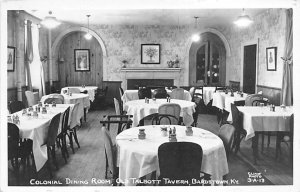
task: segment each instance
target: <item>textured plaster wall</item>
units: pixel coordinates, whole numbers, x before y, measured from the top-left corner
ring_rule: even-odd
[[[124,81],[124,76],[120,71],[122,65],[121,61],[126,58],[129,62],[128,67],[167,67],[167,61],[174,58],[177,53],[180,59],[180,66],[182,69],[180,73],[180,85],[188,85],[188,75],[189,51],[191,44],[191,36],[195,31],[194,26],[184,25],[177,26],[165,25],[90,25],[90,29],[99,35],[103,41],[106,48],[107,54],[103,64],[103,81]],[[222,33],[228,41],[231,51],[231,57],[226,56],[226,81],[228,85],[229,80],[240,81],[241,71],[241,45],[246,42],[259,40],[259,55],[258,80],[257,84],[280,88],[282,77],[282,63],[280,58],[283,54],[285,33],[285,9],[270,9],[254,18],[254,23],[249,27],[244,29],[238,28],[234,25],[218,26],[199,26],[198,32],[203,31],[208,28],[213,28]],[[157,65],[147,65],[141,64],[141,44],[148,44],[151,43],[161,44],[161,64]],[[278,48],[277,67],[277,71],[267,71],[265,57],[266,51],[266,47],[272,47],[274,46]],[[52,31],[52,43],[59,34],[74,25],[69,24],[65,24]],[[55,75],[54,80],[58,80],[55,71],[57,71],[55,65],[53,73]]]
[[[253,23],[250,27],[242,29],[237,27],[233,25],[221,31],[226,37],[229,42],[232,51],[231,57],[227,57],[227,76],[227,82],[230,80],[236,81],[240,81],[241,77],[241,48],[242,44],[246,44],[248,42],[255,42],[259,38],[259,43],[258,66],[257,70],[258,80],[257,85],[261,85],[279,88],[281,88],[283,69],[283,64],[281,58],[283,54],[285,42],[285,34],[286,22],[285,9],[270,9],[256,16]],[[277,47],[277,71],[267,71],[266,58],[266,47]]]

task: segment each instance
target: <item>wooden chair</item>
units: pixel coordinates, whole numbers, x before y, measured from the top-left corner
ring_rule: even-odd
[[[47,97],[49,98],[45,99],[44,103],[47,104],[52,104],[54,102],[57,104],[63,104],[64,102],[65,101],[59,98],[51,98]]]
[[[78,120],[77,114],[80,109],[79,108],[79,103],[76,103],[73,108],[71,116],[70,126],[68,128],[68,134],[67,134],[69,137],[71,148],[74,155],[73,137],[79,149],[80,147],[79,142],[77,136],[77,131],[76,129],[81,125],[80,118]]]
[[[68,132],[68,128],[69,116],[70,108],[69,106],[63,114],[62,121],[62,125],[61,131],[57,136],[57,142],[58,144],[61,148],[62,155],[65,161],[66,164],[67,162],[67,157],[69,157],[69,154],[67,149],[66,136],[68,135],[69,138]],[[73,148],[73,145],[72,140],[69,139],[70,141],[71,148]]]
[[[122,97],[124,93],[124,91],[122,87],[119,87],[120,98],[122,98]]]
[[[101,132],[103,136],[104,145],[105,153],[105,157],[106,161],[105,166],[105,179],[108,179],[108,175],[107,177],[108,171],[112,176],[113,180],[113,184],[116,185],[116,180],[118,176],[118,172],[116,164],[116,158],[117,160],[116,153],[116,147],[113,145],[112,140],[110,134],[108,130],[105,126],[102,126],[101,131]]]
[[[199,179],[197,180],[205,179],[209,180],[210,176],[207,174],[205,174],[205,178],[200,177],[203,154],[202,147],[196,143],[186,142],[166,142],[159,146],[158,151],[158,159],[159,163],[160,173],[159,179],[161,179],[161,185],[192,185],[192,179]],[[187,184],[173,184],[165,183],[163,178],[167,178],[171,180],[187,180],[190,182]]]
[[[254,100],[262,100],[263,98],[264,97],[260,94],[249,94],[251,95],[247,95],[247,97],[245,99],[245,106],[252,106]]]
[[[12,123],[8,123],[7,126],[7,132],[8,136],[7,140],[8,144],[8,161],[9,159],[16,175],[17,179],[17,183],[19,183],[19,174],[20,164],[19,159],[25,168],[26,164],[26,160],[32,153],[32,140],[26,140],[22,141],[20,138],[19,134],[19,130],[18,126]]]
[[[113,128],[117,128],[117,134],[118,134],[123,131],[123,130],[128,129],[132,126],[132,122],[131,118],[134,117],[131,115],[108,115],[104,116],[102,121],[99,122],[102,124],[108,129],[106,130],[111,130],[109,129],[113,126]],[[113,125],[117,125],[117,127],[116,127]]]
[[[23,102],[21,101],[10,101],[8,107],[9,110],[11,114],[22,110],[23,109],[25,109],[25,106]]]
[[[58,170],[58,166],[56,158],[55,147],[55,143],[57,138],[59,126],[60,123],[61,113],[57,113],[52,119],[50,123],[50,125],[48,131],[47,142],[46,142],[48,158],[47,162],[48,166],[48,169],[50,173],[50,177],[52,178],[52,173],[50,161],[50,157],[52,157],[53,162],[57,170]]]
[[[153,93],[153,97],[156,98],[166,98],[170,95],[168,95],[166,90],[164,89],[166,88],[157,88],[159,89],[155,89]]]
[[[194,101],[193,98],[194,100],[195,88],[196,87],[192,87],[188,90],[191,96],[193,102]]]
[[[235,129],[234,126],[233,126],[229,124],[225,124],[221,126],[219,130],[218,136],[220,137],[223,142],[226,152],[227,156],[228,157],[230,153],[232,148],[231,149],[233,142]]]
[[[179,104],[173,103],[167,103],[160,105],[158,108],[158,114],[155,114],[152,120],[152,124],[168,124],[168,123],[171,125],[178,125],[179,123],[181,108]]]
[[[122,110],[120,102],[119,103],[118,99],[114,98],[114,102],[116,115],[123,115],[123,110]]]
[[[227,88],[224,86],[216,86],[215,91],[215,92],[220,91],[225,91]]]
[[[28,106],[32,106],[38,104],[38,102],[34,96],[33,92],[31,91],[25,91],[25,95],[28,103]]]
[[[141,87],[140,89],[139,87],[138,94],[139,99],[144,99],[145,97],[150,98],[152,97],[152,93],[150,88],[146,87]]]
[[[184,100],[184,89],[180,88],[176,88],[174,89],[173,89],[170,95],[171,100],[172,99],[175,99]]]
[[[242,124],[241,115],[237,107],[233,104],[231,104],[232,122],[231,126],[232,125],[233,125],[235,129],[234,136],[233,144],[232,147],[232,151],[233,149],[236,154],[240,148],[240,143],[242,139],[247,135],[246,130],[243,129]]]

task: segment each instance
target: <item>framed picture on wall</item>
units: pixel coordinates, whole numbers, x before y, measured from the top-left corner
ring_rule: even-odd
[[[74,51],[75,67],[75,71],[90,71],[90,56],[89,49],[75,49]]]
[[[267,67],[267,71],[276,71],[277,69],[277,47],[270,47],[266,48],[266,59]]]
[[[141,44],[141,63],[144,64],[160,64],[160,44]]]
[[[10,72],[14,71],[15,63],[15,59],[16,57],[15,52],[16,48],[14,47],[8,46],[7,49],[7,71],[12,71]]]

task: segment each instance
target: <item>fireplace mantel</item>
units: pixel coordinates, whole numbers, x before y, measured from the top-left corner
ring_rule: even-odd
[[[180,72],[181,70],[181,68],[122,68],[121,71],[124,72]]]
[[[127,89],[127,80],[130,79],[157,79],[161,80],[164,79],[173,80],[175,86],[177,86],[180,84],[179,80],[180,76],[181,68],[147,68],[137,67],[135,68],[123,68],[120,70],[123,74],[122,77],[122,82],[123,80],[122,87],[125,89]]]

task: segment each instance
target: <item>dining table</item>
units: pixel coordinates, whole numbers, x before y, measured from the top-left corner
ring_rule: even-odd
[[[65,94],[63,93],[68,92],[68,88],[78,88],[80,91],[81,92],[87,91],[88,96],[89,94],[89,99],[90,99],[92,103],[94,101],[96,92],[98,88],[97,86],[69,86],[67,87],[63,87],[61,90],[61,94]]]
[[[203,96],[203,100],[205,105],[206,105],[213,99],[213,95],[216,89],[216,87],[203,87],[203,94],[202,92]],[[194,93],[197,93],[197,89],[196,92]]]
[[[157,176],[160,174],[158,156],[158,149],[160,145],[169,141],[169,136],[162,134],[161,128],[166,125],[148,125],[150,126],[135,127],[125,130],[116,136],[117,153],[117,165],[119,168],[119,179],[124,182],[125,185],[135,185],[132,179],[138,179],[155,171]],[[198,162],[201,164],[201,172],[211,175],[211,180],[216,181],[221,181],[224,175],[229,173],[225,148],[221,139],[216,135],[206,130],[196,127],[192,128],[194,134],[187,136],[185,126],[175,125],[167,126],[167,129],[171,128],[176,130],[176,134],[177,142],[192,142],[198,144],[202,147],[203,153],[202,162]],[[140,129],[144,129],[145,135],[145,139],[139,139],[138,135]]]
[[[19,129],[20,138],[24,139],[28,139],[32,140],[32,148],[34,159],[36,170],[39,171],[43,167],[46,162],[48,158],[47,151],[47,147],[45,144],[47,139],[48,129],[51,121],[54,116],[61,113],[61,117],[59,131],[60,133],[61,129],[61,125],[62,115],[69,106],[70,108],[70,114],[71,116],[74,104],[56,104],[56,107],[54,107],[50,104],[47,108],[46,106],[47,111],[46,113],[38,112],[38,116],[36,117],[32,115],[32,112],[28,112],[27,114],[23,114],[23,110],[9,115],[12,116],[19,116],[19,123],[16,123]],[[37,105],[32,107],[34,110]]]
[[[145,102],[145,99],[142,99],[138,100],[134,100],[126,102],[123,107],[125,112],[127,112],[127,115],[131,115],[133,116],[132,121],[133,119],[133,123],[132,126],[138,126],[139,122],[145,117],[152,114],[158,113],[158,109],[160,105],[167,103],[167,99],[149,99],[149,103]],[[193,115],[194,111],[195,113],[195,108],[196,104],[194,102],[183,100],[174,99],[170,99],[170,103],[175,103],[180,105],[181,109],[180,115],[183,119],[184,126],[185,125],[190,125],[194,122]]]
[[[74,104],[79,103],[79,109],[77,115],[81,118],[83,117],[85,120],[86,122],[86,114],[88,111],[88,110],[90,107],[89,95],[88,94],[78,93],[73,93],[71,94],[62,94],[64,98],[64,104]],[[44,103],[44,102],[48,97],[48,95],[46,95],[41,98],[41,102]]]
[[[129,101],[135,100],[139,100],[138,91],[139,90],[125,90],[124,93],[121,98],[124,104],[125,103]],[[193,100],[192,99],[192,98],[189,92],[185,90],[184,91],[184,100],[189,101]],[[172,90],[168,89],[165,90],[167,90],[167,94],[171,95]],[[155,89],[151,89],[152,93],[153,93]]]
[[[231,104],[234,104],[234,102],[239,101],[245,101],[246,98],[248,94],[244,93],[241,96],[241,94],[237,92],[233,92],[233,96],[230,91],[227,93],[223,91],[215,91],[217,92],[213,93],[213,99],[212,106],[214,106],[221,110],[225,110],[230,113],[229,114],[227,120],[228,121],[232,121],[231,108]]]
[[[243,127],[246,131],[245,141],[252,138],[252,144],[254,159],[255,164],[258,157],[258,136],[257,132],[289,132],[293,130],[293,106],[277,106],[273,109],[268,106],[239,106],[237,107],[242,116],[242,122]]]

